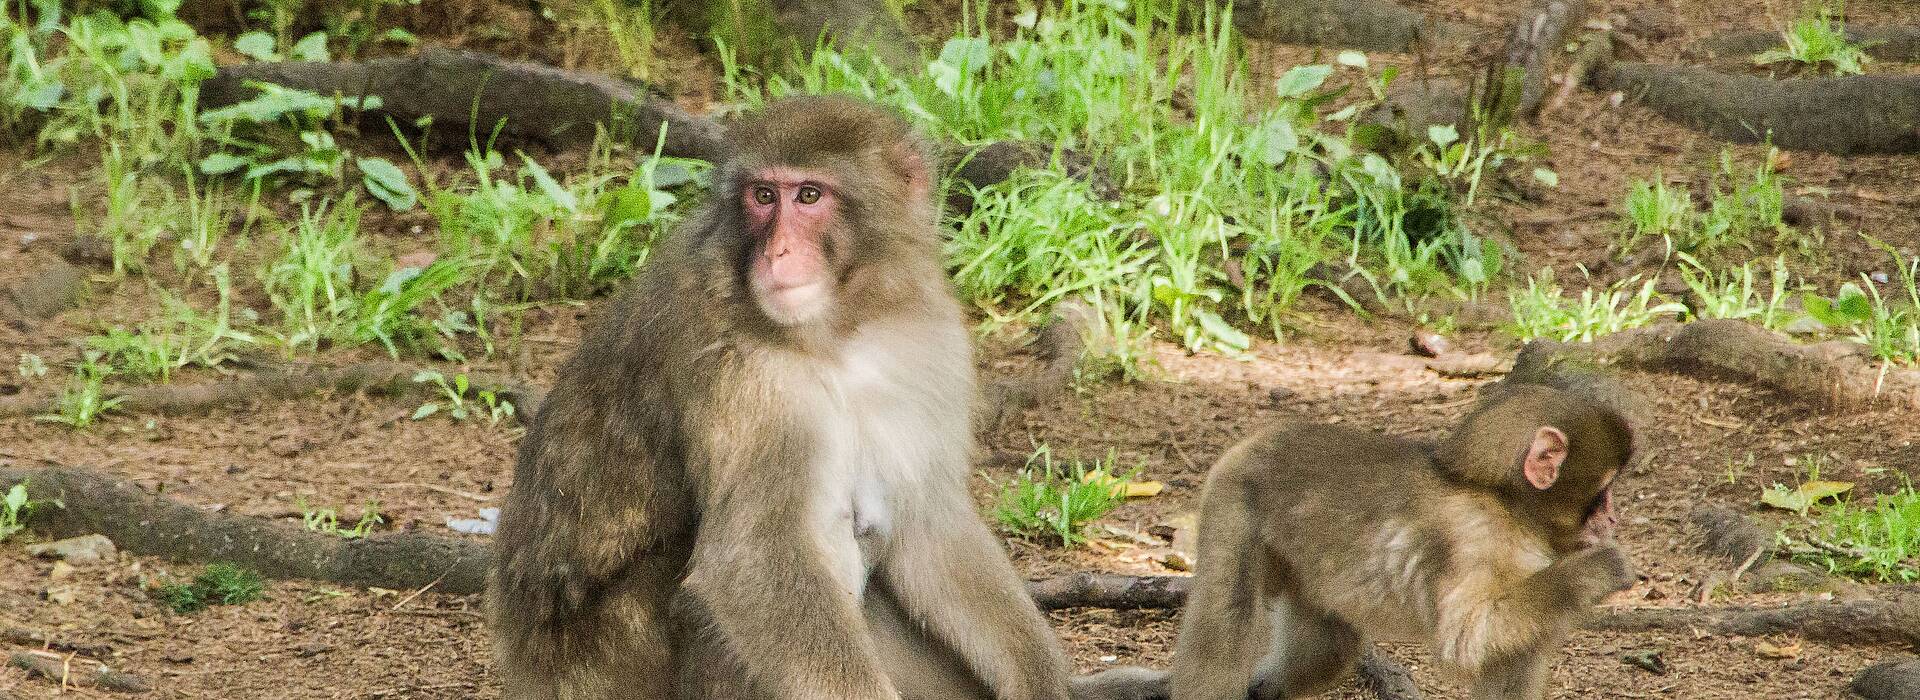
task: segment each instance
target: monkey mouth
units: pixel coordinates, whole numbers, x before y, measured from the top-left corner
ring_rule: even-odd
[[[790,285],[756,284],[755,296],[762,310],[772,320],[782,325],[797,325],[814,319],[821,315],[827,305],[828,290],[825,280],[816,280]]]

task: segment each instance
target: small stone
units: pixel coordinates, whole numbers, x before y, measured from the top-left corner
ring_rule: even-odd
[[[49,574],[49,579],[55,581],[63,580],[73,576],[76,570],[73,566],[64,561],[55,562]]]
[[[76,599],[76,592],[73,586],[58,586],[48,588],[45,593],[46,600],[57,605],[63,606],[72,604]]]
[[[1414,334],[1409,340],[1410,349],[1415,354],[1425,357],[1434,358],[1447,353],[1450,349],[1450,343],[1445,336],[1435,333],[1422,331]]]
[[[1826,325],[1810,316],[1801,316],[1784,325],[1781,330],[1790,335],[1813,335],[1825,332],[1828,329]]]
[[[47,543],[27,545],[25,549],[28,554],[37,557],[58,559],[74,565],[86,565],[111,560],[117,553],[117,548],[111,540],[101,534],[91,534]]]
[[[1289,401],[1296,396],[1296,392],[1290,389],[1283,387],[1274,387],[1269,389],[1268,394],[1268,398],[1271,404],[1275,406],[1281,405]]]

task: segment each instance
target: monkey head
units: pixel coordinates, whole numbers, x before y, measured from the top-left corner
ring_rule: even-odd
[[[1634,436],[1625,418],[1613,408],[1579,394],[1541,386],[1518,385],[1504,390],[1472,413],[1436,451],[1436,460],[1446,473],[1457,480],[1495,492],[1513,507],[1515,514],[1543,532],[1556,551],[1562,554],[1608,541],[1617,522],[1610,491],[1615,478],[1632,457]]]
[[[721,171],[716,203],[715,241],[735,266],[737,281],[766,320],[781,328],[830,321],[850,306],[865,307],[888,302],[890,292],[901,292],[900,278],[937,271],[883,269],[938,259],[929,158],[922,143],[903,120],[881,107],[845,98],[820,96],[783,99],[733,125],[729,132],[731,153]]]

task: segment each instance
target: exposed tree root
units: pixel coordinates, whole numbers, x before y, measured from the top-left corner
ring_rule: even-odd
[[[1683,324],[1669,322],[1609,335],[1588,343],[1529,342],[1515,361],[1514,373],[1525,374],[1564,361],[1661,369],[1710,369],[1748,379],[1829,408],[1859,409],[1885,403],[1920,408],[1920,370],[1892,366],[1869,356],[1862,345],[1844,340],[1802,345],[1781,334],[1740,321],[1706,320]]]
[[[1506,67],[1523,71],[1522,91],[1516,113],[1519,118],[1530,118],[1539,111],[1548,94],[1548,85],[1556,57],[1563,55],[1569,31],[1579,26],[1587,11],[1585,0],[1548,0],[1538,6],[1511,30],[1506,49]]]
[[[646,87],[605,75],[572,71],[470,51],[430,48],[417,55],[349,63],[284,62],[229,65],[202,85],[201,104],[209,109],[251,99],[257,93],[244,83],[258,80],[325,94],[380,97],[385,111],[411,118],[430,116],[438,123],[470,124],[484,134],[504,119],[507,130],[560,148],[590,145],[600,124],[636,147],[652,151],[663,125],[666,129],[665,155],[712,160],[722,152],[721,128],[714,122],[688,114],[671,101],[648,93]]]
[[[1434,45],[1455,42],[1471,35],[1471,29],[1449,22],[1441,21],[1387,0],[1238,0],[1233,3],[1235,28],[1244,35],[1263,40],[1290,44],[1321,45],[1370,51],[1413,52],[1422,44]]]
[[[1920,659],[1905,657],[1880,662],[1868,667],[1857,674],[1848,689],[1866,700],[1909,700],[1920,697]]]
[[[411,378],[424,367],[395,362],[375,361],[336,367],[297,365],[240,375],[231,380],[192,384],[138,386],[108,392],[124,399],[118,408],[131,412],[177,415],[202,413],[221,408],[238,408],[266,399],[296,399],[327,391],[351,392],[356,391],[388,395],[422,394],[433,395],[441,391],[437,385],[414,383]],[[532,416],[544,392],[509,378],[482,373],[468,373],[471,391],[490,390],[515,404],[517,415]],[[36,397],[18,396],[0,398],[0,417],[18,417],[56,412],[51,400]]]
[[[1658,631],[1752,637],[1789,633],[1817,641],[1840,644],[1920,644],[1920,608],[1909,596],[1895,599],[1812,602],[1777,608],[1725,608],[1629,609],[1605,611],[1583,623],[1585,629],[1633,633]]]
[[[1857,44],[1872,44],[1864,50],[1871,56],[1882,61],[1913,63],[1920,62],[1920,27],[1898,26],[1894,27],[1850,27],[1845,31],[1848,41]],[[1782,46],[1784,42],[1779,31],[1732,31],[1713,34],[1701,39],[1695,46],[1709,53],[1729,57],[1745,57]]]
[[[1757,76],[1728,74],[1701,67],[1618,62],[1596,72],[1594,84],[1600,89],[1621,91],[1642,102],[1668,118],[1721,139],[1750,144],[1770,137],[1774,144],[1784,148],[1823,151],[1843,155],[1865,153],[1899,153],[1920,151],[1920,75],[1875,75],[1775,80]]]
[[[87,471],[69,469],[0,470],[0,492],[25,479],[34,499],[58,499],[64,507],[36,509],[29,524],[37,531],[57,537],[102,533],[124,551],[188,561],[237,563],[273,577],[313,579],[362,586],[418,588],[439,579],[437,590],[453,593],[474,593],[482,590],[488,550],[482,543],[411,533],[403,533],[351,540],[328,534],[279,525],[262,519],[207,511],[148,494],[140,489]]]
[[[401,589],[420,588],[434,582],[436,591],[468,595],[482,591],[491,554],[483,543],[415,533],[402,533],[350,540],[247,517],[208,511],[147,494],[138,488],[81,470],[51,468],[36,470],[0,470],[0,492],[24,480],[35,499],[59,499],[65,506],[35,511],[29,524],[34,530],[57,538],[95,533],[107,536],[126,552],[190,561],[236,563],[272,576]],[[1604,611],[1584,624],[1589,629],[1617,631],[1699,631],[1745,637],[1790,632],[1812,639],[1838,643],[1920,643],[1920,608],[1913,593],[1887,599],[1807,603],[1781,608],[1636,609]],[[1081,573],[1027,584],[1039,607],[1173,608],[1183,603],[1191,577]]]

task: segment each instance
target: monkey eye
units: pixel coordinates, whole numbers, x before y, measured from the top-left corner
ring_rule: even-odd
[[[822,195],[821,191],[817,187],[809,185],[801,186],[796,195],[796,201],[802,204],[812,204],[817,202]]]
[[[755,186],[753,194],[754,200],[757,204],[764,205],[771,205],[776,201],[777,195],[772,188],[765,186]]]

